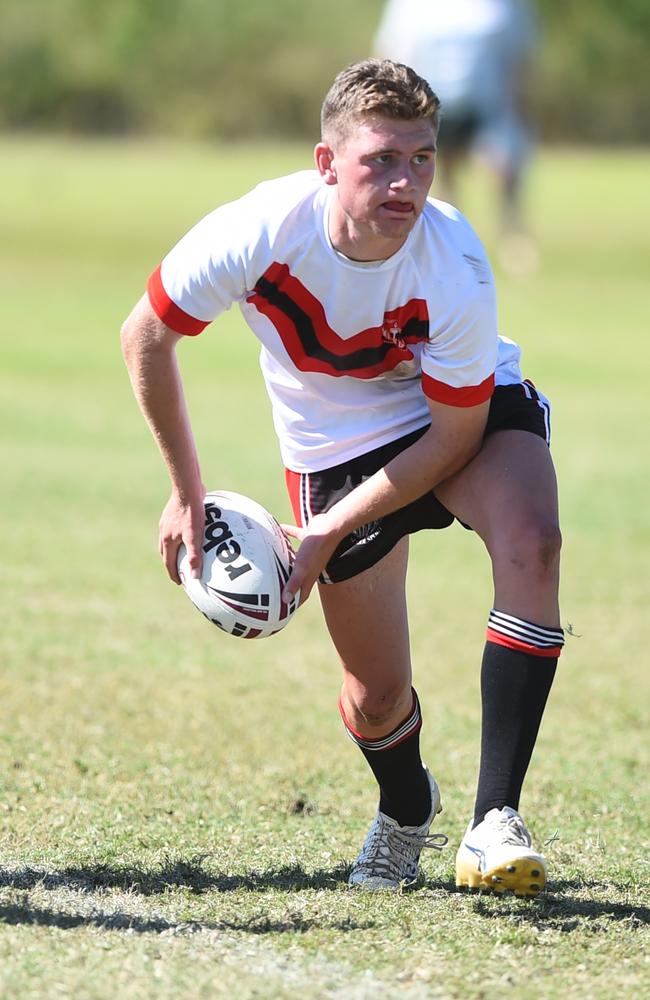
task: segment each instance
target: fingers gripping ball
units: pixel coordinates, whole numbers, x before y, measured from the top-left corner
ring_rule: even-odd
[[[181,545],[178,554],[178,570],[183,587],[192,602],[203,615],[225,632],[240,638],[259,638],[272,635],[284,628],[291,619],[299,604],[299,594],[287,605],[282,599],[282,593],[294,560],[294,552],[276,519],[257,502],[245,496],[230,491],[210,491],[204,498],[206,521],[202,548],[203,566],[200,580],[191,576],[185,545]]]

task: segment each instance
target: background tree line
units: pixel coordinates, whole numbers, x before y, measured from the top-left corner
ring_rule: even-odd
[[[112,133],[152,132],[196,136],[242,137],[254,135],[314,137],[321,98],[334,74],[344,65],[369,54],[384,0],[252,0],[236,3],[231,0],[2,0],[0,7],[0,127]],[[572,142],[638,143],[650,140],[650,2],[640,0],[538,0],[542,37],[532,98],[541,133],[545,139]]]

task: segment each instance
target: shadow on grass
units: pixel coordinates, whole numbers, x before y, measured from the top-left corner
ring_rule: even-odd
[[[271,919],[259,913],[242,920],[173,922],[160,917],[142,917],[92,904],[88,912],[70,912],[36,905],[29,898],[29,890],[72,890],[88,898],[96,893],[100,902],[102,890],[117,889],[135,896],[167,895],[171,889],[180,888],[197,895],[212,892],[288,890],[340,888],[348,870],[344,865],[308,874],[298,865],[239,875],[211,874],[203,868],[204,855],[188,860],[170,860],[149,870],[134,867],[103,864],[72,866],[56,871],[25,867],[10,871],[0,869],[0,886],[18,891],[23,897],[0,905],[0,924],[50,926],[66,930],[87,926],[134,933],[160,933],[187,935],[199,932],[241,932],[256,935],[292,933],[305,933],[313,929],[328,929],[344,932],[370,928],[372,923],[351,920],[308,919],[301,914],[289,913],[281,919]]]
[[[133,933],[165,933],[180,936],[186,936],[201,932],[240,932],[257,935],[292,933],[305,933],[314,930],[329,929],[342,932],[371,928],[372,922],[358,922],[350,919],[339,921],[316,920],[290,914],[283,920],[274,920],[258,915],[242,921],[203,921],[179,923],[159,918],[145,918],[121,912],[105,912],[95,908],[89,913],[71,913],[32,905],[28,903],[0,905],[0,925],[22,926],[26,925],[54,927],[65,930],[91,926],[105,930],[126,931]]]
[[[50,871],[28,867],[19,868],[12,871],[0,869],[0,887],[56,889],[65,888],[88,894],[102,889],[114,888],[145,896],[150,896],[165,893],[171,888],[184,888],[194,894],[203,894],[211,891],[224,893],[242,890],[257,892],[271,890],[297,891],[307,889],[338,890],[346,880],[350,867],[342,864],[330,869],[308,873],[299,865],[288,866],[236,875],[207,872],[202,865],[208,856],[198,855],[187,860],[171,859],[150,869],[127,866],[114,866],[102,863],[67,867],[59,871]]]
[[[498,899],[490,894],[471,894],[474,912],[479,916],[489,919],[517,919],[543,928],[561,930],[565,933],[584,928],[585,922],[602,919],[606,921],[624,921],[631,924],[644,925],[650,924],[650,907],[605,898],[613,893],[624,897],[630,887],[611,882],[588,880],[554,880],[547,892],[532,900],[518,899],[510,895]],[[452,882],[444,887],[458,892]]]
[[[143,933],[193,934],[200,931],[241,932],[252,934],[302,933],[325,928],[344,932],[372,927],[373,923],[359,923],[349,919],[330,922],[289,913],[285,918],[273,920],[259,914],[239,921],[193,922],[178,923],[161,918],[147,918],[94,906],[88,913],[60,911],[33,905],[27,895],[30,890],[72,890],[87,897],[111,888],[146,897],[167,894],[176,887],[196,895],[247,891],[259,893],[268,891],[343,890],[349,867],[343,864],[309,873],[297,865],[233,875],[208,872],[203,866],[206,856],[199,856],[187,860],[171,859],[150,869],[101,863],[67,867],[56,872],[29,867],[0,871],[0,886],[24,892],[27,898],[0,904],[0,923],[54,926],[65,929],[89,926]],[[612,882],[578,879],[553,882],[548,892],[533,900],[518,899],[512,896],[496,898],[490,894],[462,894],[470,901],[474,914],[485,919],[517,921],[569,933],[584,927],[586,921],[623,921],[640,926],[650,924],[650,907],[608,899],[613,894],[624,898],[630,887]],[[453,881],[426,882],[424,889],[460,895]]]

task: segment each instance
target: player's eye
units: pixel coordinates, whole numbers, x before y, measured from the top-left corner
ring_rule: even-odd
[[[418,153],[412,158],[412,162],[417,166],[426,164],[430,161],[431,157],[431,153]]]

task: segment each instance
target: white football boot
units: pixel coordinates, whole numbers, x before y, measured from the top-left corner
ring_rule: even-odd
[[[547,873],[546,865],[543,857],[533,849],[530,835],[519,813],[510,807],[489,810],[482,822],[473,829],[471,820],[456,855],[456,885],[499,893],[510,891],[521,897],[534,897],[545,887]]]
[[[348,885],[372,891],[388,889],[393,890],[412,887],[418,879],[420,854],[423,848],[442,850],[448,839],[444,834],[429,835],[429,828],[435,817],[442,809],[438,784],[425,767],[431,791],[431,812],[425,823],[420,826],[399,826],[397,821],[378,810],[368,833],[361,851],[348,878]]]

